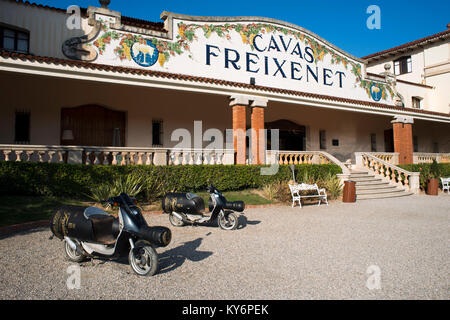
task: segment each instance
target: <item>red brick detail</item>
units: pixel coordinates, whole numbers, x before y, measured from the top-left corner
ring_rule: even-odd
[[[413,141],[412,128],[412,124],[406,123],[396,122],[398,123],[393,123],[394,147],[394,152],[399,152],[399,164],[413,164]]]
[[[264,164],[265,156],[265,150],[264,119],[264,107],[253,107],[251,115],[251,130],[252,128],[251,135],[252,139],[251,144],[252,148],[251,149],[252,164]]]
[[[246,106],[242,105],[235,105],[232,107],[233,121],[233,136],[234,148],[236,155],[236,164],[246,164]]]

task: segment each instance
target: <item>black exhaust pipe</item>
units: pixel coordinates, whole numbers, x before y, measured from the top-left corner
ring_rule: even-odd
[[[143,239],[147,240],[153,244],[159,247],[164,247],[168,245],[171,241],[171,230],[165,227],[159,226],[153,226],[151,227],[147,226],[143,226],[139,231],[139,232]]]

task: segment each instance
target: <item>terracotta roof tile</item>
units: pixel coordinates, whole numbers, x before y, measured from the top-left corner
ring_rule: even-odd
[[[446,36],[450,36],[450,29],[446,30],[420,39],[410,42],[406,43],[402,45],[398,46],[382,51],[363,57],[362,58],[362,59],[367,60],[381,55],[410,47],[431,40],[441,37]]]
[[[4,58],[25,60],[32,61],[36,61],[42,63],[49,63],[57,65],[65,65],[73,67],[87,68],[95,70],[104,70],[128,74],[135,74],[161,78],[184,80],[214,84],[218,84],[233,87],[251,89],[269,92],[308,97],[319,99],[374,107],[393,110],[414,112],[420,114],[427,114],[446,117],[450,118],[450,114],[436,112],[425,110],[399,107],[386,104],[365,101],[319,94],[270,87],[237,82],[220,79],[216,79],[189,75],[134,68],[127,67],[113,66],[82,61],[47,57],[35,56],[28,54],[6,51],[0,51],[0,56]]]
[[[122,24],[140,28],[164,32],[167,32],[164,28],[164,22],[154,22],[125,16],[121,16],[121,20]],[[16,3],[28,6],[55,11],[63,13],[66,13],[66,9],[58,8],[46,5],[44,5],[22,0],[8,0],[11,2],[16,2]],[[81,8],[81,13],[85,18],[87,15],[87,8]]]

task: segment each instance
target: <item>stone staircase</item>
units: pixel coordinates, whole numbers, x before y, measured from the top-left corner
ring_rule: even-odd
[[[350,179],[351,180],[356,182],[356,200],[378,199],[398,197],[408,196],[413,194],[413,193],[406,191],[402,188],[392,185],[388,182],[386,182],[380,178],[378,178],[373,174],[368,172],[352,170],[351,172]]]

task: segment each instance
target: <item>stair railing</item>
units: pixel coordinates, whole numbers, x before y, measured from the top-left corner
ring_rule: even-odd
[[[368,169],[371,172],[394,185],[404,188],[404,189],[416,194],[419,193],[420,187],[420,172],[410,172],[395,165],[381,159],[376,156],[370,154],[365,152],[355,152],[356,163],[356,167]]]

